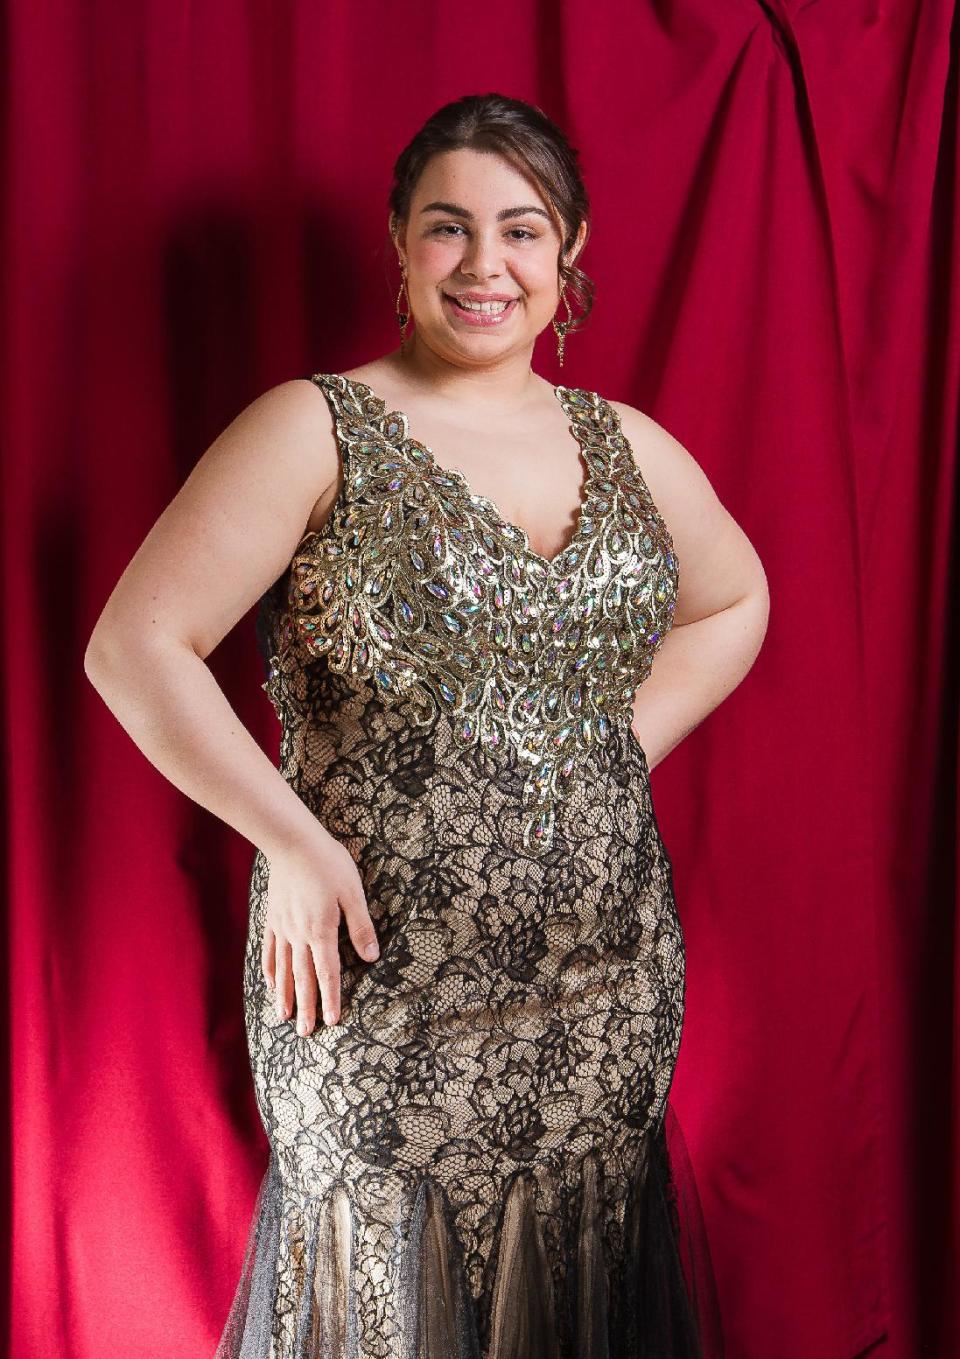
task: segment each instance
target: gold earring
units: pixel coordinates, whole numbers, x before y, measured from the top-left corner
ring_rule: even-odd
[[[397,295],[396,314],[401,337],[400,349],[404,351],[407,341],[406,328],[411,320],[411,311],[408,293],[406,310],[402,309],[400,299],[406,288],[406,266],[401,259],[400,264],[402,275],[401,285]]]
[[[561,283],[560,298],[565,304],[567,312],[567,321],[557,321],[555,316],[551,322],[558,338],[557,349],[559,366],[563,366],[565,338],[573,317],[565,291],[565,284]]]

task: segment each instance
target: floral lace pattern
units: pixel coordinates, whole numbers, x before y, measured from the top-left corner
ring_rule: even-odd
[[[303,539],[286,574],[263,599],[257,629],[270,674],[264,686],[282,722],[280,768],[300,798],[355,857],[382,951],[373,965],[361,960],[341,925],[341,1022],[303,1037],[278,1017],[260,965],[270,866],[259,850],[253,863],[244,983],[247,1036],[258,1106],[272,1149],[241,1281],[217,1359],[348,1359],[553,1359],[638,1353],[639,1333],[681,1359],[702,1354],[677,1268],[676,1219],[650,1206],[670,1199],[663,1138],[684,1012],[684,940],[673,896],[672,867],[655,819],[645,753],[629,727],[630,699],[671,622],[678,568],[671,543],[608,404],[594,393],[558,388],[591,468],[576,535],[551,563],[531,550],[523,533],[455,476],[449,479],[367,387],[336,375],[313,375],[331,405],[344,458],[344,485],[326,528]]]

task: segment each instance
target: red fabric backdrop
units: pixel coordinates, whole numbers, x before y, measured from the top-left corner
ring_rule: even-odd
[[[773,605],[766,643],[746,682],[653,773],[655,803],[674,866],[688,949],[687,1016],[672,1097],[700,1181],[730,1359],[849,1359],[872,1346],[891,1358],[956,1355],[957,1167],[955,828],[957,761],[956,474],[958,367],[957,40],[947,0],[555,4],[185,3],[21,3],[7,14],[2,566],[4,614],[13,1274],[10,1337],[16,1359],[193,1358],[211,1353],[230,1302],[266,1150],[248,1072],[240,992],[251,846],[176,791],[139,753],[83,677],[82,652],[105,597],[147,530],[213,436],[265,387],[316,369],[343,370],[394,346],[395,261],[386,245],[386,197],[393,157],[437,105],[491,88],[539,102],[579,145],[596,212],[584,263],[599,285],[589,329],[571,339],[562,379],[647,409],[696,455],[765,562]],[[274,752],[278,729],[260,682],[251,615],[210,659],[237,713]],[[537,348],[538,371],[559,381],[549,333]]]

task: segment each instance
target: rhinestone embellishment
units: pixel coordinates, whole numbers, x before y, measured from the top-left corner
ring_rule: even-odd
[[[368,385],[336,374],[314,374],[332,406],[345,470],[341,492],[322,531],[305,534],[292,560],[280,646],[264,688],[284,720],[282,669],[291,648],[324,658],[332,670],[371,682],[385,703],[400,704],[411,722],[431,722],[444,713],[463,747],[480,743],[492,752],[511,746],[525,768],[523,846],[536,854],[552,846],[557,808],[583,773],[593,745],[607,741],[612,724],[631,723],[633,697],[672,625],[680,570],[670,533],[654,503],[612,406],[594,391],[556,386],[587,466],[576,530],[568,545],[550,560],[533,550],[523,529],[505,519],[491,500],[473,494],[463,474],[440,467],[429,448],[411,437],[404,412],[389,411]]]

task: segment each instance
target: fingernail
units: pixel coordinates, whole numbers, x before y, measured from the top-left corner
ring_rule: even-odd
[[[364,948],[363,952],[365,957],[369,960],[375,959],[379,953],[379,949],[377,943],[371,943]]]
[[[335,1021],[335,1015],[333,1011],[329,1009],[324,1011],[324,1015],[325,1021],[329,1024],[333,1024]]]
[[[301,1035],[305,1035],[307,1032],[307,1023],[305,1019],[301,1019],[298,1023],[298,1031]]]

